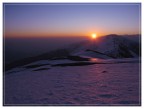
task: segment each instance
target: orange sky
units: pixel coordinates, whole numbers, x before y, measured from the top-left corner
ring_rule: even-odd
[[[141,26],[140,22],[141,20],[140,16],[141,6],[139,3],[130,3],[125,4],[121,3],[106,4],[100,4],[95,3],[91,4],[44,4],[46,5],[40,4],[28,4],[30,5],[24,4],[5,4],[4,7],[4,36],[7,37],[47,37],[64,36],[68,37],[69,36],[89,36],[93,33],[95,33],[99,36],[101,36],[109,34],[140,34],[141,32]]]

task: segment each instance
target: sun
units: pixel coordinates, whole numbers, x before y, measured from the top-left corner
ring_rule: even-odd
[[[96,39],[97,35],[96,33],[93,33],[91,36],[92,39]]]

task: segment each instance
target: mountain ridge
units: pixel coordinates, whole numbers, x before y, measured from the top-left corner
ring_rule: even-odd
[[[81,61],[84,60],[88,60],[85,58],[100,58],[104,59],[117,58],[130,58],[139,57],[141,56],[140,49],[140,42],[133,40],[129,39],[131,38],[129,34],[129,36],[123,36],[114,34],[110,34],[102,37],[97,38],[95,41],[86,41],[71,45],[68,47],[67,47],[60,49],[51,51],[47,53],[42,54],[37,56],[31,57],[16,61],[13,62],[4,66],[4,69],[7,70],[19,66],[27,65],[26,64],[40,60],[49,60],[66,59],[74,59],[74,57],[77,61],[77,59]]]

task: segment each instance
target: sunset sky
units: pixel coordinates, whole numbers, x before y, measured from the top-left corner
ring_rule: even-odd
[[[109,34],[140,34],[141,24],[140,26],[141,17],[140,13],[141,9],[141,5],[137,3],[125,4],[116,3],[118,4],[91,4],[58,4],[25,4],[19,4],[5,3],[4,6],[4,33],[5,37],[40,37],[45,36],[43,37],[66,36],[87,36],[91,34],[92,33],[97,33],[98,36]]]

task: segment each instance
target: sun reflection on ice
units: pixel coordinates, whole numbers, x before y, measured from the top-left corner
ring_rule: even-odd
[[[97,58],[90,58],[90,61],[93,62],[98,62],[100,60]]]

